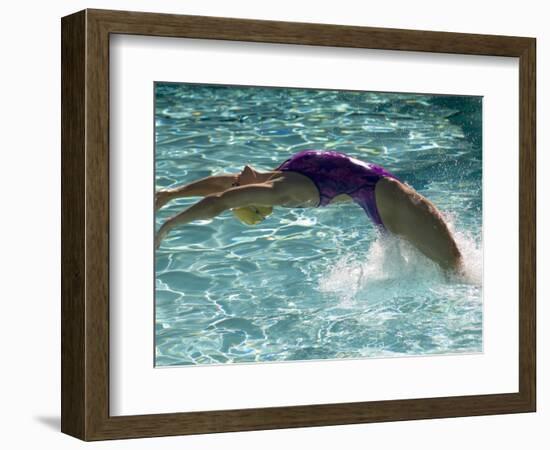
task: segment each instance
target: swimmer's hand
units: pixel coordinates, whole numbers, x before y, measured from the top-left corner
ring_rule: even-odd
[[[158,210],[172,199],[173,191],[171,190],[160,190],[156,192],[155,199],[155,210]]]
[[[155,249],[159,248],[162,241],[166,236],[169,232],[172,227],[170,221],[166,221],[161,227],[157,233],[155,237]]]

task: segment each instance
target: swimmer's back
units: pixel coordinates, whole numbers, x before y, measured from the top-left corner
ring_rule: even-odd
[[[295,171],[310,178],[316,186],[319,192],[319,202],[318,207],[326,206],[338,195],[346,194],[362,207],[376,225],[383,225],[377,209],[374,191],[377,182],[383,177],[396,178],[392,173],[375,164],[364,162],[340,152],[333,151],[305,150],[295,154],[279,166],[276,170],[285,171]]]

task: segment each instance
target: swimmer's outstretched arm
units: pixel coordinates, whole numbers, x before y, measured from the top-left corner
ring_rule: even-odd
[[[205,196],[215,193],[224,191],[232,187],[232,185],[238,180],[238,174],[225,174],[223,175],[209,176],[191,183],[173,188],[166,189],[157,191],[155,199],[155,208],[158,209],[170,201],[182,197]]]
[[[220,193],[209,195],[182,212],[166,221],[159,230],[156,236],[155,242],[156,248],[173,227],[191,222],[195,220],[201,220],[213,218],[220,214],[225,210],[252,205],[267,206],[284,205],[293,198],[287,189],[282,183],[270,183],[254,184],[232,188]]]

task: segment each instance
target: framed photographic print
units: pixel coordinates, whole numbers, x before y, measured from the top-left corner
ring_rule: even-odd
[[[535,411],[535,193],[535,39],[527,38],[85,9],[62,20],[62,431],[85,440],[95,440],[526,412]]]

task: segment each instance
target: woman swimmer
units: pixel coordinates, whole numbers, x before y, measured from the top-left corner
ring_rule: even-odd
[[[156,209],[179,197],[203,196],[203,199],[165,222],[158,231],[155,242],[157,247],[172,228],[195,220],[212,218],[229,209],[244,222],[250,224],[258,223],[271,213],[273,206],[294,208],[303,207],[319,207],[342,201],[353,201],[361,206],[381,232],[388,231],[405,239],[446,270],[460,270],[462,265],[462,257],[455,241],[440,212],[432,203],[382,167],[362,161],[336,151],[305,150],[295,154],[270,172],[259,172],[247,165],[240,174],[211,176],[181,187],[158,191],[156,197]]]

